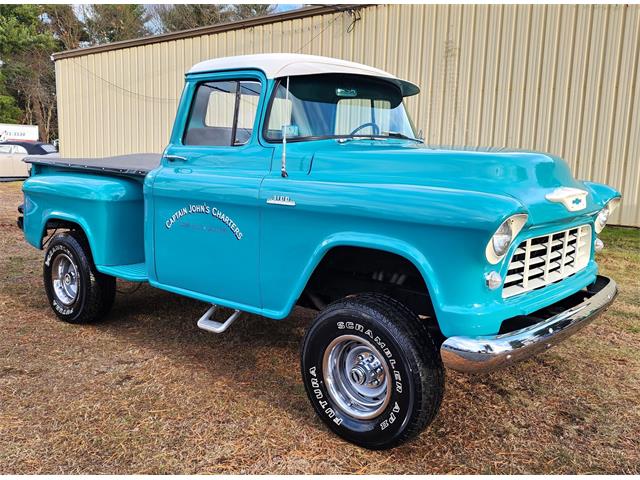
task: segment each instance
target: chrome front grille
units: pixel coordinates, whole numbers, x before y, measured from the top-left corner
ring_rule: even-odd
[[[506,298],[539,288],[557,282],[574,274],[587,266],[591,252],[591,225],[582,226],[525,240],[517,248],[510,262],[503,286],[502,297]]]

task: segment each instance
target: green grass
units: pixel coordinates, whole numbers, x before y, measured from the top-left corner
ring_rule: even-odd
[[[628,227],[615,227],[606,227],[599,235],[605,245],[605,248],[609,249],[622,251],[626,254],[630,255],[638,261],[640,261],[640,229]]]

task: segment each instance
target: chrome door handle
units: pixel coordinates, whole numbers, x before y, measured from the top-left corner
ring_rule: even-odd
[[[182,156],[176,155],[164,155],[164,156],[168,161],[172,162],[177,161],[181,161],[186,162],[187,160],[187,158]]]

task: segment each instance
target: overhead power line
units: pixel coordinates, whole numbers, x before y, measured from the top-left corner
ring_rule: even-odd
[[[147,100],[156,102],[171,103],[178,102],[178,98],[167,98],[151,96],[131,90],[101,76],[96,73],[75,60],[76,59],[69,58],[72,63],[92,76],[114,88],[133,96]],[[344,12],[339,12],[324,26],[321,31],[316,34],[307,42],[298,49],[295,53],[300,53],[315,40],[327,30],[342,16]],[[352,31],[352,24],[349,28],[349,32]]]

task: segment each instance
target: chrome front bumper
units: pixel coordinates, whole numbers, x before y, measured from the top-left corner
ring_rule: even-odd
[[[595,282],[584,293],[586,299],[580,303],[539,323],[512,332],[490,336],[468,337],[457,336],[448,338],[441,346],[441,356],[445,366],[454,370],[470,373],[483,373],[507,366],[541,352],[565,339],[589,323],[612,303],[617,293],[617,285],[612,279],[599,275]]]

